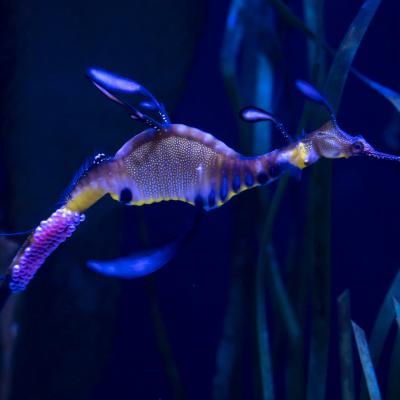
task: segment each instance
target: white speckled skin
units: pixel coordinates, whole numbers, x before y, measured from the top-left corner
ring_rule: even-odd
[[[160,132],[149,130],[145,131],[128,141],[116,154],[115,161],[119,166],[122,185],[112,191],[117,195],[125,184],[132,192],[132,204],[138,205],[166,200],[180,200],[194,204],[197,199],[203,199],[203,208],[210,209],[222,204],[235,194],[258,184],[256,177],[258,173],[268,173],[270,165],[275,163],[276,156],[274,152],[258,157],[244,157],[211,135],[200,130],[182,125],[172,125]],[[215,200],[208,201],[210,193],[215,196]],[[248,183],[246,186],[246,174]]]
[[[76,187],[71,193],[69,201],[66,206],[74,211],[82,212],[99,198],[108,193],[115,199],[131,205],[140,205],[169,200],[178,200],[200,205],[207,210],[220,206],[237,193],[260,184],[266,184],[283,172],[285,163],[279,163],[276,151],[257,157],[244,157],[208,133],[183,125],[173,124],[158,132],[151,129],[144,131],[131,139],[117,152],[114,158],[92,168],[78,183]],[[129,200],[121,198],[122,190],[129,193]]]

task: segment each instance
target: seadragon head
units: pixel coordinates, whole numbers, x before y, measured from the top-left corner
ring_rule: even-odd
[[[366,156],[381,159],[400,161],[400,157],[380,152],[374,149],[372,145],[367,142],[361,135],[355,136],[349,135],[338,127],[333,121],[329,121],[318,129],[306,135],[302,141],[318,158],[328,158],[332,159],[337,158],[348,158],[356,156]]]
[[[400,161],[400,156],[392,155],[380,152],[376,150],[360,135],[354,136],[347,133],[340,128],[337,123],[335,114],[332,107],[325,97],[313,86],[306,82],[298,80],[296,86],[306,98],[324,106],[329,113],[330,117],[329,121],[317,129],[309,133],[305,134],[297,141],[291,140],[283,124],[277,120],[273,115],[257,107],[247,107],[241,110],[241,118],[248,122],[271,121],[291,142],[286,149],[282,151],[282,155],[296,168],[302,169],[316,162],[321,158],[335,159],[338,158],[348,158],[356,156],[366,156],[381,159]]]

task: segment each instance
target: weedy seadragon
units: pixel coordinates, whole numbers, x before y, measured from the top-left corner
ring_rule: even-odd
[[[338,125],[332,108],[328,102],[314,87],[303,81],[297,81],[297,87],[307,98],[324,106],[330,114],[330,120],[316,130],[304,134],[297,140],[291,140],[283,125],[273,115],[257,107],[247,107],[241,110],[241,118],[248,122],[271,121],[290,140],[286,146],[258,156],[243,156],[210,134],[198,129],[184,125],[171,123],[162,104],[143,86],[131,80],[103,70],[93,68],[88,70],[88,77],[99,90],[110,99],[125,108],[131,118],[145,124],[148,128],[127,141],[114,156],[110,157],[100,154],[84,166],[71,185],[60,207],[46,220],[42,221],[24,242],[8,269],[3,282],[9,292],[18,292],[24,290],[36,272],[50,254],[69,237],[84,219],[84,212],[106,194],[126,205],[140,205],[169,200],[184,201],[206,211],[220,207],[234,196],[246,190],[269,183],[291,170],[301,170],[323,158],[336,159],[363,155],[376,158],[399,161],[400,157],[378,152],[360,136],[353,136],[342,131]],[[159,268],[169,261],[182,243],[182,238],[174,242],[149,252],[109,261],[91,261],[87,265],[103,274],[129,278],[146,275]],[[140,99],[135,103],[133,97]]]

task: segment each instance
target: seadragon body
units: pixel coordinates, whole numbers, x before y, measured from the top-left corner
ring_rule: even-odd
[[[78,212],[82,212],[104,195],[108,193],[116,200],[128,205],[140,205],[169,200],[183,201],[209,210],[221,206],[236,194],[253,187],[265,184],[278,177],[288,166],[284,152],[275,151],[256,157],[244,157],[208,133],[185,125],[173,124],[156,132],[151,129],[144,131],[127,142],[116,154],[113,158],[106,159],[87,172],[72,191],[65,206],[69,209]]]
[[[84,212],[106,194],[127,205],[140,205],[169,200],[183,201],[208,211],[221,206],[237,194],[245,190],[269,183],[291,169],[302,169],[316,162],[321,158],[346,158],[360,154],[399,161],[399,157],[377,152],[362,137],[348,135],[339,128],[329,104],[314,88],[302,81],[298,85],[301,91],[309,98],[326,106],[331,114],[331,120],[321,127],[284,147],[259,156],[250,157],[241,155],[210,134],[189,126],[170,123],[162,105],[144,88],[135,82],[100,70],[91,69],[88,77],[105,95],[127,109],[131,118],[142,121],[150,127],[126,142],[112,158],[99,154],[86,166],[73,182],[60,208],[38,226],[26,240],[10,265],[5,280],[12,292],[23,291],[47,256],[73,233],[84,218]],[[175,243],[143,257],[133,257],[107,262],[92,263],[93,268],[105,274],[129,277],[144,275],[158,268],[167,262],[177,247]],[[288,137],[283,127],[269,112],[253,107],[242,110],[242,118],[251,122],[270,120]],[[163,122],[158,122],[147,113],[125,101],[123,95],[138,93],[145,97],[141,108],[156,111]]]

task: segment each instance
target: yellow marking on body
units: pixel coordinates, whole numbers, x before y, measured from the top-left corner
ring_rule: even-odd
[[[299,142],[297,146],[294,148],[289,160],[290,163],[300,169],[304,169],[306,166],[305,160],[307,159],[308,153],[305,145],[301,142]]]
[[[82,213],[92,205],[98,200],[105,195],[105,191],[101,189],[97,188],[85,188],[73,197],[67,201],[65,207],[71,211]]]
[[[240,187],[239,190],[236,194],[235,192],[230,190],[227,195],[226,198],[225,202],[229,201],[229,200],[240,192]]]
[[[226,203],[234,197],[241,193],[250,189],[251,188],[244,185],[241,185],[237,193],[231,190],[228,192],[226,197],[224,201],[219,200],[216,202],[217,206],[221,206]]]
[[[185,198],[179,197],[170,197],[166,198],[151,198],[144,200],[134,201],[129,204],[136,206],[139,206],[157,203],[164,201],[180,201],[185,202],[190,204],[194,204],[193,202],[189,201]]]

